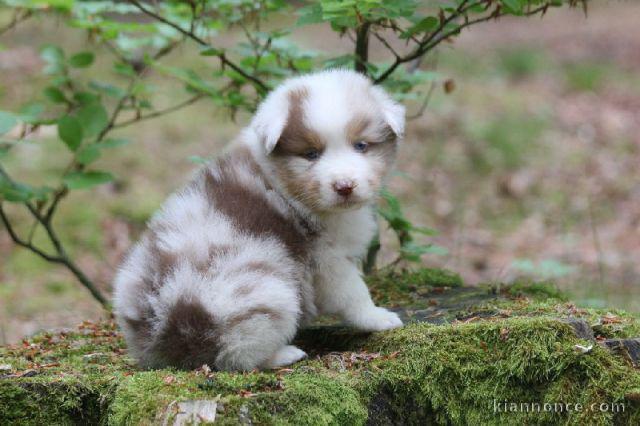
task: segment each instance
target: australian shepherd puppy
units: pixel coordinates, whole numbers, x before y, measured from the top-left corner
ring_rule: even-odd
[[[345,70],[332,70],[290,79],[272,92],[260,106],[254,118],[226,154],[199,172],[185,188],[171,196],[149,222],[148,229],[120,268],[115,281],[114,309],[132,355],[145,367],[171,366],[190,369],[206,364],[220,370],[247,370],[285,366],[306,357],[305,352],[290,344],[299,325],[319,314],[337,314],[349,325],[360,330],[375,331],[399,327],[403,324],[395,313],[374,305],[358,267],[377,228],[373,204],[392,167],[404,128],[404,108],[361,74]]]

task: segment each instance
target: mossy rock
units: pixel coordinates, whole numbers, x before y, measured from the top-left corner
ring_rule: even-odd
[[[0,349],[0,424],[180,424],[213,421],[223,424],[361,425],[366,424],[640,424],[640,370],[630,348],[635,347],[631,338],[640,336],[640,318],[626,313],[581,309],[565,301],[552,286],[539,284],[500,288],[493,286],[465,287],[454,273],[426,269],[411,273],[385,273],[369,280],[376,299],[398,311],[408,323],[401,329],[373,334],[358,333],[327,321],[299,332],[297,343],[311,354],[309,359],[278,371],[239,373],[210,372],[206,367],[195,371],[160,370],[142,371],[135,367],[113,322],[85,323],[75,330],[38,335],[20,344]]]

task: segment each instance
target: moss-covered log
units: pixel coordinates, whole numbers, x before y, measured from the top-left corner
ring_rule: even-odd
[[[211,372],[206,367],[195,371],[158,370],[139,371],[128,355],[113,322],[85,323],[75,330],[38,335],[17,345],[0,349],[0,424],[178,424],[213,421],[224,424],[440,424],[640,424],[640,374],[637,353],[640,319],[627,313],[580,309],[567,302],[550,285],[521,285],[499,288],[490,286],[464,287],[457,276],[442,271],[422,270],[412,273],[384,275],[370,279],[376,299],[397,310],[408,323],[403,329],[371,334],[358,333],[334,324],[328,319],[300,332],[296,342],[311,354],[308,360],[278,371],[239,373]]]

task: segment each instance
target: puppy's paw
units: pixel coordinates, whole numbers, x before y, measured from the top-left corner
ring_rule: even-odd
[[[382,331],[401,327],[403,324],[397,314],[380,307],[375,307],[362,313],[354,321],[350,321],[351,325],[361,330],[368,331]]]
[[[277,368],[287,366],[299,361],[307,357],[306,353],[295,346],[291,345],[287,345],[278,350],[264,365],[265,369]]]

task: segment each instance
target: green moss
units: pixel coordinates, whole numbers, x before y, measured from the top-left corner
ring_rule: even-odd
[[[494,402],[572,402],[589,406],[593,403],[612,402],[633,404],[624,398],[640,381],[640,374],[598,345],[588,354],[577,353],[574,346],[578,341],[569,325],[547,318],[514,318],[491,322],[480,322],[447,327],[418,324],[390,334],[372,344],[372,348],[391,350],[402,347],[403,362],[395,362],[384,373],[379,385],[404,395],[402,399],[414,399],[414,404],[432,410],[440,423],[469,424],[520,423],[524,424],[581,423],[588,421],[605,424],[612,420],[612,413],[584,413],[570,416],[566,413],[494,413]],[[627,412],[638,418],[640,412],[638,406]]]
[[[13,370],[0,380],[0,424],[157,424],[173,417],[177,401],[205,399],[218,401],[216,424],[235,424],[248,419],[255,424],[327,425],[396,424],[611,424],[637,424],[640,420],[640,373],[625,357],[613,354],[597,344],[587,354],[576,350],[575,344],[592,344],[576,337],[571,326],[559,319],[569,317],[584,318],[601,336],[640,336],[640,320],[631,314],[578,308],[571,303],[560,302],[551,286],[519,284],[487,299],[488,291],[481,289],[451,288],[461,281],[450,273],[429,270],[370,278],[372,286],[391,302],[402,296],[414,302],[423,289],[428,293],[437,287],[454,298],[464,294],[476,304],[452,308],[445,324],[411,323],[398,330],[368,334],[334,326],[319,327],[299,335],[296,343],[312,354],[310,359],[279,371],[240,373],[165,370],[139,371],[133,365],[112,322],[96,324],[88,323],[71,333],[41,335],[24,344],[0,349],[0,364],[10,364]],[[581,403],[585,410],[570,414],[561,411],[507,412],[508,403]],[[590,410],[602,403],[624,404],[625,412]],[[413,295],[406,297],[397,287]]]
[[[450,271],[442,269],[423,268],[414,271],[404,270],[399,272],[394,270],[380,271],[378,274],[367,277],[366,280],[372,295],[376,303],[387,305],[415,305],[417,295],[436,287],[454,288],[463,286],[463,281],[459,275]]]
[[[537,299],[542,300],[549,299],[566,300],[567,296],[561,291],[557,287],[554,283],[548,282],[517,282],[505,288],[509,295],[516,297],[521,296],[531,296]]]

